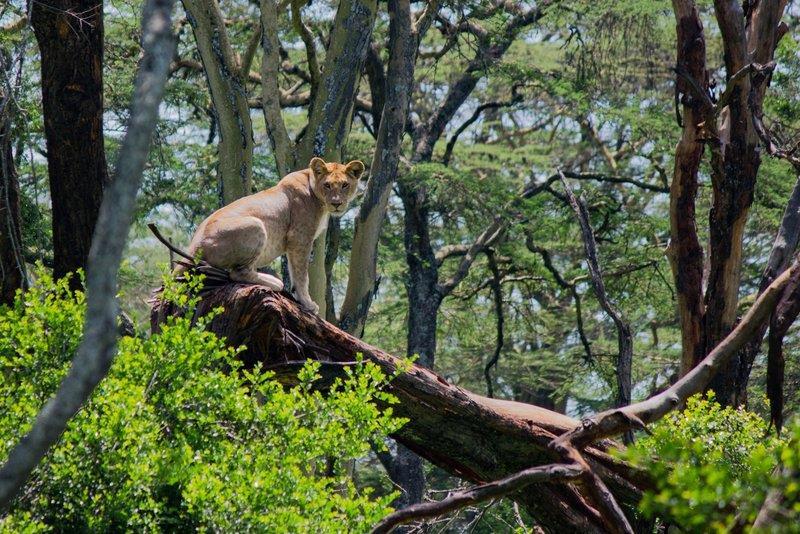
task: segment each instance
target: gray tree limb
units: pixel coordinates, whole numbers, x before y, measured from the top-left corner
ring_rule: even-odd
[[[126,239],[135,209],[135,199],[148,153],[174,50],[171,16],[174,0],[148,0],[144,7],[142,45],[145,52],[137,76],[129,126],[119,153],[114,180],[105,193],[89,257],[87,273],[87,308],[83,338],[69,372],[54,395],[37,416],[31,429],[11,451],[7,460],[0,469],[0,508],[6,509],[32,472],[63,432],[68,422],[77,412],[106,374],[116,354],[117,275]]]
[[[208,83],[220,134],[218,161],[218,169],[221,187],[220,203],[224,205],[251,193],[252,181],[252,163],[254,142],[245,82],[228,37],[224,19],[217,0],[182,0],[188,19],[191,24]]]

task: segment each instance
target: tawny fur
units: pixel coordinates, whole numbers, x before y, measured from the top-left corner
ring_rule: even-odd
[[[308,291],[308,266],[314,240],[327,228],[329,216],[341,216],[357,193],[358,181],[364,170],[363,162],[353,161],[346,164],[328,163],[316,157],[311,160],[309,168],[288,174],[274,187],[240,199],[216,211],[199,225],[189,246],[189,254],[200,257],[215,267],[228,270],[233,281],[263,285],[277,291],[283,290],[283,283],[277,277],[257,272],[257,268],[265,266],[283,254],[287,256],[292,283],[296,297],[305,309],[317,313],[319,308],[312,300]],[[176,274],[184,270],[180,265],[174,270]]]

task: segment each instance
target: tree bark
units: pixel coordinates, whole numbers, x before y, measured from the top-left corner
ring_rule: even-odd
[[[558,462],[558,457],[547,445],[552,439],[577,425],[576,421],[563,415],[531,405],[482,397],[452,385],[428,369],[415,365],[408,371],[400,374],[387,388],[401,401],[392,409],[400,416],[410,420],[394,437],[413,451],[453,474],[474,482],[484,482],[501,478],[531,467]],[[351,364],[359,353],[377,364],[387,373],[394,373],[400,364],[400,360],[347,334],[316,316],[304,313],[287,296],[255,286],[228,284],[208,289],[195,313],[199,317],[220,306],[227,311],[211,320],[209,329],[234,344],[248,347],[239,355],[246,366],[263,365],[275,371],[279,380],[290,384],[298,367],[309,358],[323,361],[323,375],[338,376],[343,364]],[[552,532],[600,532],[604,529],[601,520],[581,485],[549,483],[529,488],[510,497],[526,507],[540,525]],[[605,442],[587,452],[588,461],[624,506],[635,506],[643,489],[651,485],[644,473],[613,459],[603,451],[613,443]],[[157,303],[150,318],[154,331],[167,316],[179,312],[171,306]]]
[[[792,193],[788,202],[770,254],[759,285],[759,295],[763,292],[775,278],[786,269],[795,251],[800,240],[800,176],[798,176]],[[765,322],[759,329],[757,333],[742,351],[738,372],[737,383],[740,387],[739,396],[747,403],[747,392],[746,387],[753,364],[760,350],[768,326]],[[774,423],[774,414],[777,407],[771,403]],[[782,344],[782,335],[779,340]],[[782,355],[782,346],[779,351]],[[775,349],[770,348],[770,353]],[[771,340],[771,346],[775,343]],[[788,297],[784,295],[784,300]]]
[[[31,9],[31,23],[40,49],[42,97],[50,190],[52,204],[54,276],[60,278],[75,270],[85,268],[104,190],[109,180],[104,148],[103,125],[103,8],[101,0],[54,0],[46,3],[33,1]],[[73,288],[80,288],[80,280],[76,276],[70,281]]]
[[[439,283],[438,265],[431,242],[429,224],[427,191],[423,185],[400,182],[399,191],[404,209],[404,244],[408,269],[406,284],[408,303],[407,354],[411,356],[418,355],[420,365],[433,368],[436,349],[436,334],[439,308],[444,297],[453,290],[470,268],[472,261],[462,262],[456,277],[443,285]],[[495,44],[485,37],[480,41],[478,50],[466,69],[451,85],[441,105],[413,133],[413,146],[412,163],[431,162],[435,145],[441,137],[447,125],[468,98],[485,72],[486,66],[499,60],[522,29],[538,20],[544,12],[537,8],[518,12],[507,22]],[[422,473],[421,469],[416,469],[399,482],[402,487],[420,487],[420,481],[413,478],[414,473]],[[408,463],[413,464],[415,459],[409,458]]]
[[[0,304],[12,304],[17,289],[24,288],[27,284],[27,277],[21,242],[20,194],[17,174],[12,151],[12,123],[13,97],[10,85],[2,81],[0,85]],[[4,74],[3,80],[8,80],[12,74],[12,68],[5,50],[0,49],[0,68]]]
[[[252,163],[254,143],[245,81],[228,37],[223,15],[216,0],[183,0],[183,5],[194,34],[197,48],[204,67],[213,105],[213,109],[220,136],[218,147],[218,171],[220,191],[220,205],[225,205],[237,199],[252,193]]]
[[[304,134],[298,143],[296,161],[298,168],[304,168],[313,156],[319,156],[330,161],[341,160],[342,150],[349,133],[353,108],[367,51],[372,34],[378,3],[373,0],[344,0],[339,3],[320,79],[310,104],[309,121]],[[315,242],[312,260],[309,266],[309,293],[322,310],[326,310],[327,278],[325,273],[326,239],[323,233]]]
[[[285,176],[297,167],[294,151],[294,144],[289,137],[281,112],[280,99],[280,89],[278,83],[281,62],[279,53],[280,45],[278,37],[278,19],[277,6],[275,0],[261,0],[262,45],[263,53],[261,68],[262,104],[268,136],[276,163],[278,176]]]
[[[380,115],[376,146],[370,171],[370,178],[357,216],[349,267],[348,283],[339,323],[343,330],[361,336],[374,293],[377,279],[377,246],[391,188],[395,181],[401,152],[401,147],[414,81],[414,69],[418,46],[418,39],[411,20],[410,2],[406,0],[391,0],[389,4],[390,28],[389,43],[390,55],[388,77],[393,81],[385,87],[386,97],[380,99],[386,102]],[[374,74],[371,78],[371,84],[380,84],[386,81]],[[373,65],[372,70],[382,72],[382,65]],[[372,95],[383,94],[381,90],[375,88]],[[373,106],[377,105],[373,98]]]
[[[719,146],[712,149],[712,154],[718,150],[719,154],[712,157],[712,175],[713,195],[709,222],[710,240],[709,253],[710,266],[705,301],[705,344],[707,353],[735,327],[742,258],[742,244],[749,208],[752,203],[760,162],[760,142],[753,120],[753,106],[760,108],[767,84],[763,83],[755,90],[755,101],[751,103],[751,76],[743,76],[738,80],[736,75],[752,62],[766,63],[773,58],[779,27],[778,23],[785,6],[784,1],[762,2],[745,13],[737,0],[715,0],[714,6],[722,37],[729,96],[725,110],[720,115],[725,118],[719,129],[719,141],[711,140]],[[737,353],[712,381],[709,387],[716,392],[718,400],[723,404],[736,405],[743,403],[747,376],[739,370],[748,363]]]
[[[681,322],[682,350],[680,372],[683,376],[706,354],[703,343],[703,323],[704,309],[702,288],[703,278],[703,250],[699,242],[696,225],[695,202],[698,186],[698,171],[703,151],[703,137],[700,125],[708,112],[703,100],[694,96],[685,79],[678,77],[676,81],[676,96],[680,96],[682,103],[682,136],[676,148],[674,170],[670,193],[670,226],[671,238],[668,254],[676,286],[678,313]],[[693,1],[674,0],[673,4],[677,25],[677,65],[699,83],[701,90],[707,91],[708,81],[704,33],[701,19]]]

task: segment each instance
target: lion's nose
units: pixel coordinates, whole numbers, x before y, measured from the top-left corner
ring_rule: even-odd
[[[331,204],[336,208],[338,209],[342,204],[342,202],[332,202]]]

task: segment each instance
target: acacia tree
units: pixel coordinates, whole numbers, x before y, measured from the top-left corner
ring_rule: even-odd
[[[252,192],[253,135],[244,76],[249,72],[249,64],[238,61],[228,38],[223,16],[216,0],[184,0],[183,5],[192,28],[213,103],[212,110],[219,132],[218,155],[218,176],[220,191],[220,205],[224,205]]]
[[[705,61],[704,21],[692,2],[674,2],[678,33],[677,91],[681,95],[683,136],[676,150],[674,176],[670,193],[672,236],[670,251],[680,312],[684,373],[703,358],[733,326],[739,287],[742,241],[757,163],[758,136],[751,119],[763,96],[765,71],[739,63],[727,65],[728,83],[715,105],[711,100],[709,76]],[[361,335],[376,286],[376,244],[394,177],[404,132],[409,134],[413,143],[405,158],[413,165],[434,161],[434,148],[486,72],[496,63],[524,29],[539,20],[549,3],[529,9],[513,3],[498,2],[474,7],[469,14],[440,13],[434,4],[418,14],[416,28],[401,30],[398,4],[390,4],[389,68],[398,67],[387,75],[380,53],[381,44],[363,48],[371,101],[367,102],[352,93],[344,105],[332,106],[347,112],[318,132],[346,132],[354,109],[368,112],[378,142],[366,196],[356,223],[346,294],[338,323],[348,331]],[[321,77],[334,75],[341,62],[318,70],[320,50],[333,51],[334,37],[316,39],[296,3],[261,2],[263,60],[260,78],[264,114],[279,173],[302,166],[306,157],[294,158],[308,150],[313,118],[321,93]],[[434,365],[438,313],[442,303],[468,275],[476,260],[502,241],[511,223],[508,217],[497,217],[468,242],[450,243],[437,250],[431,235],[432,206],[426,184],[400,180],[396,191],[403,205],[409,318],[406,349],[410,355],[419,355],[423,364]],[[408,81],[398,60],[405,56],[413,71],[420,44],[419,37],[432,21],[446,38],[444,49],[425,54],[434,61],[452,47],[459,33],[473,39],[475,53],[464,69],[447,84],[441,104],[430,107],[424,98],[416,98],[407,119],[402,89]],[[716,4],[716,19],[736,30],[725,34],[722,41],[732,58],[745,49],[753,51],[751,61],[771,59],[780,30],[777,22],[784,6],[771,3],[743,13],[730,3]],[[703,280],[703,254],[694,217],[699,168],[705,145],[710,145],[715,193],[712,210],[709,280]],[[594,147],[612,173],[571,173],[571,178],[624,183],[663,193],[664,187],[619,177],[620,161],[633,150],[611,150],[590,115],[576,117],[583,138]],[[292,25],[306,52],[307,72],[288,61],[278,36],[278,19],[282,9],[290,9]],[[566,281],[548,258],[549,252],[532,242],[530,249],[541,256],[560,286],[571,293],[577,309],[578,329],[590,360],[592,350],[581,325],[580,303],[576,283]],[[309,106],[310,121],[296,141],[291,140],[280,108],[299,103]],[[488,115],[516,101],[513,90],[505,102],[483,102],[450,138],[443,161],[449,163],[458,136],[484,113]],[[321,244],[316,250],[316,301],[323,298],[323,286],[330,288],[330,275],[323,270]],[[505,19],[499,31],[488,31],[478,20],[500,15]],[[550,180],[521,192],[522,198],[543,191],[555,196]],[[278,73],[297,75],[298,83],[285,89],[278,83]],[[771,263],[773,274],[786,267],[786,253]],[[581,155],[565,167],[586,168],[587,158]],[[337,319],[326,290],[328,319]],[[623,394],[624,370],[620,367],[620,399],[630,398]],[[337,18],[353,6],[339,3]],[[457,260],[452,270],[443,269],[450,258]],[[330,146],[342,146],[344,137],[340,135]],[[298,96],[297,87],[308,85],[308,92]],[[410,36],[416,31],[417,39],[399,39],[397,35]],[[723,400],[729,396],[717,385]]]
[[[745,10],[736,2],[715,2],[715,17],[721,31],[725,62],[726,87],[715,104],[710,93],[705,45],[704,24],[694,1],[674,1],[678,31],[677,90],[683,104],[683,135],[677,148],[671,195],[671,256],[678,294],[682,331],[682,372],[686,373],[735,326],[740,284],[744,230],[752,200],[761,160],[761,140],[756,129],[773,66],[772,62],[777,44],[787,29],[780,21],[787,2],[762,2]],[[695,209],[699,166],[706,144],[709,148],[713,196],[709,219],[709,265],[707,277],[703,273],[703,252],[697,236]],[[752,349],[734,357],[711,384],[721,402],[737,405],[746,401],[746,387],[755,353]],[[782,249],[777,257],[774,252],[761,282],[762,289],[787,266],[789,257]],[[797,239],[786,248],[793,251]]]

